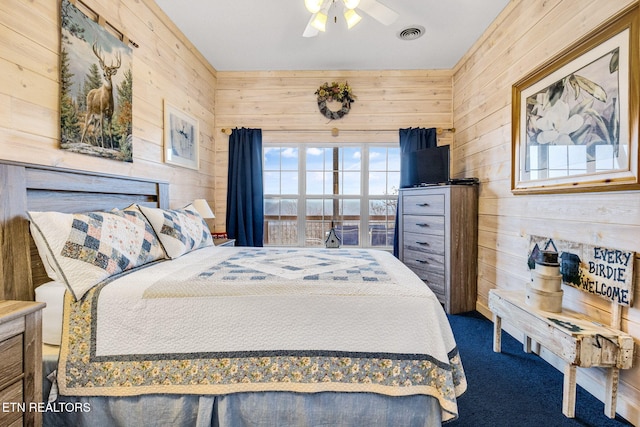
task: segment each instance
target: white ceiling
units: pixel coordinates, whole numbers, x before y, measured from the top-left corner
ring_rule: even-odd
[[[401,15],[392,25],[384,26],[362,12],[363,20],[351,30],[347,30],[344,20],[339,14],[335,24],[330,16],[326,31],[313,38],[303,38],[302,34],[311,15],[305,8],[303,0],[155,0],[160,7],[204,56],[216,70],[223,71],[307,70],[380,70],[451,69],[482,34],[510,0],[378,0]],[[396,33],[410,26],[423,26],[426,30],[421,38],[408,41],[399,39]]]

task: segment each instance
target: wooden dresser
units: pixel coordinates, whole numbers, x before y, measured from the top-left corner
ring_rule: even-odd
[[[444,307],[446,312],[452,314],[475,310],[477,293],[477,241],[478,185],[437,185],[425,187],[407,188],[400,190],[398,211],[399,237],[399,256],[401,261],[415,272],[435,293]]]
[[[42,329],[41,311],[45,304],[34,302],[0,300],[0,403],[3,407],[0,411],[0,426],[40,426],[42,422],[42,415],[35,405],[42,402]]]

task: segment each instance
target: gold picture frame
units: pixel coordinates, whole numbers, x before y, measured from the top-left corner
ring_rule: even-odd
[[[592,191],[627,190],[640,188],[638,138],[640,90],[638,52],[640,48],[639,35],[639,6],[635,5],[623,11],[516,83],[512,86],[512,162],[511,189],[514,194],[549,193]]]
[[[199,123],[197,119],[171,104],[165,100],[164,103],[164,159],[165,163],[171,164],[197,170],[199,169]]]

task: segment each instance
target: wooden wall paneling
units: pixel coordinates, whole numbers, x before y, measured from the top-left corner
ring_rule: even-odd
[[[489,314],[485,298],[490,289],[521,289],[529,276],[526,261],[529,235],[535,234],[640,252],[640,206],[636,201],[638,192],[578,193],[569,197],[556,195],[534,196],[515,196],[510,192],[511,153],[511,84],[583,36],[633,1],[609,2],[598,0],[555,0],[548,2],[512,1],[489,29],[454,68],[453,85],[453,109],[457,166],[481,178],[479,209],[479,259],[478,308],[485,314]],[[637,398],[640,388],[640,366],[622,373],[618,411],[635,424],[640,423],[640,409]],[[577,290],[565,287],[564,305],[606,322],[610,315],[609,304]],[[640,311],[636,306],[623,310],[622,326],[639,341]],[[597,393],[604,381],[598,370],[586,370],[579,377],[579,382]],[[640,270],[636,269],[634,275],[637,284],[640,279]]]
[[[51,80],[56,80],[59,76],[59,69],[57,49],[57,43],[53,43],[52,40],[48,40],[46,45],[34,43],[32,38],[14,31],[8,27],[4,26],[0,26],[0,56],[10,63],[20,63],[23,67],[43,76],[49,76]]]
[[[134,94],[133,117],[133,163],[118,162],[59,150],[59,51],[60,47],[59,2],[39,2],[32,4],[18,0],[6,0],[0,11],[0,102],[0,158],[7,160],[36,162],[45,165],[57,165],[97,172],[102,171],[130,176],[167,177],[185,189],[180,198],[190,199],[201,197],[213,198],[215,154],[213,150],[214,138],[216,71],[164,15],[153,1],[127,2],[120,0],[86,0],[87,5],[141,46],[133,51],[133,88]],[[164,98],[169,98],[200,120],[202,169],[198,172],[164,164],[162,148]]]
[[[452,75],[450,70],[417,70],[411,71],[291,71],[231,72],[218,72],[216,95],[216,150],[216,227],[224,228],[225,212],[219,210],[226,207],[226,172],[228,136],[221,133],[221,128],[252,127],[263,129],[263,140],[271,142],[334,142],[343,143],[367,141],[374,142],[397,142],[399,128],[421,126],[451,128],[452,92]],[[348,115],[339,120],[329,121],[319,113],[314,92],[323,82],[349,81],[357,98]],[[454,140],[453,134],[442,134],[439,139],[439,144],[451,144]],[[329,132],[335,127],[339,129],[339,137],[332,137]]]
[[[32,4],[18,0],[6,0],[2,4],[3,6],[0,10],[0,22],[4,22],[11,23],[10,27],[13,32],[24,36],[36,43],[42,46],[47,46],[53,51],[57,51],[57,39],[52,37],[46,30],[53,26],[57,26],[58,17],[51,12],[57,8],[56,2],[36,2]]]

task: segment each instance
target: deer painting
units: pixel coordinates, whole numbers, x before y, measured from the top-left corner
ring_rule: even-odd
[[[100,67],[103,71],[104,82],[102,86],[98,88],[90,90],[87,95],[86,101],[87,109],[84,127],[81,138],[81,142],[83,142],[89,126],[93,126],[95,135],[95,131],[99,126],[101,134],[101,146],[105,149],[105,134],[107,134],[110,148],[113,148],[112,130],[111,121],[114,111],[114,100],[113,93],[112,78],[117,72],[121,65],[121,59],[119,51],[115,56],[115,65],[112,60],[111,65],[106,65],[102,53],[102,49],[98,50],[95,42],[93,45],[93,53],[98,58]],[[105,133],[105,123],[107,132]]]

